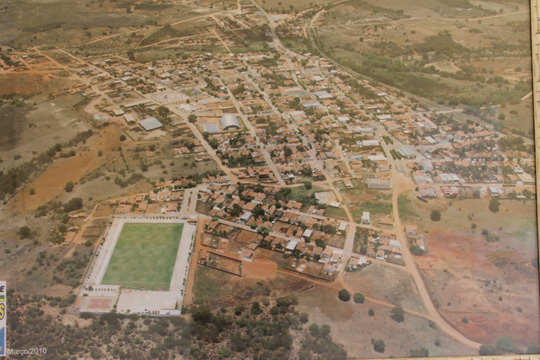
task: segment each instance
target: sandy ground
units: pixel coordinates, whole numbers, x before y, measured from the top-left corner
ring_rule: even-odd
[[[531,267],[529,256],[524,256],[523,252],[513,248],[520,241],[510,234],[501,234],[500,242],[487,242],[482,236],[467,234],[450,234],[445,232],[433,231],[429,237],[429,256],[417,257],[417,263],[433,298],[439,305],[439,311],[449,322],[468,337],[483,343],[494,343],[496,339],[508,335],[512,336],[515,344],[523,347],[540,342],[540,314],[537,270]],[[522,312],[517,310],[521,306]]]
[[[243,261],[243,276],[247,278],[253,279],[266,280],[273,280],[276,276],[277,264],[271,260],[273,252],[265,249],[258,249],[255,254],[253,262],[247,261]]]
[[[42,87],[45,83],[49,81],[49,76],[45,73],[37,71],[26,71],[22,73],[5,73],[0,75],[0,96],[13,93],[22,94],[32,94],[38,89]]]

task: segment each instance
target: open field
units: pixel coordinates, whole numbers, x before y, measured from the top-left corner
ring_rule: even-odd
[[[458,343],[436,328],[430,327],[428,320],[407,314],[404,321],[400,323],[395,322],[390,316],[391,308],[367,301],[363,304],[356,304],[352,300],[346,303],[339,300],[337,296],[337,291],[318,286],[298,294],[299,302],[298,308],[300,312],[308,312],[310,321],[321,324],[327,324],[331,326],[333,336],[345,345],[349,358],[385,358],[407,356],[412,349],[427,348],[430,356],[441,356],[474,355],[476,352]],[[374,351],[371,339],[382,339],[385,343],[385,350],[382,354]],[[369,316],[367,311],[371,308],[375,311],[373,316]],[[440,346],[435,345],[436,339],[439,339]]]
[[[419,216],[408,221],[419,225],[420,232],[426,240],[427,254],[415,259],[434,302],[443,316],[454,326],[467,336],[480,342],[493,344],[499,338],[509,335],[514,338],[514,345],[523,349],[538,341],[539,323],[539,299],[538,288],[530,285],[538,282],[538,271],[534,266],[538,253],[535,223],[535,204],[531,201],[502,201],[500,210],[497,214],[488,211],[488,199],[476,199],[447,201],[437,200],[424,204],[415,199],[410,201],[410,206]],[[439,209],[443,215],[440,222],[428,221],[431,209]],[[519,217],[508,216],[513,213],[520,213]]]
[[[169,289],[174,265],[183,228],[183,224],[153,224],[125,223],[102,282],[103,284],[120,285],[130,288],[143,289]],[[159,258],[159,265],[155,264]]]
[[[373,264],[358,272],[345,273],[344,279],[346,284],[352,288],[357,289],[365,295],[386,301],[423,314],[427,314],[415,284],[411,276],[406,272],[386,266]]]
[[[507,200],[501,201],[500,209],[496,214],[488,210],[489,203],[489,199],[483,198],[479,199],[451,200],[440,199],[430,200],[427,204],[409,196],[408,209],[418,216],[411,218],[411,221],[417,222],[421,231],[442,230],[464,231],[469,229],[473,230],[474,226],[479,233],[482,229],[486,229],[490,231],[533,228],[536,222],[535,205],[533,201]],[[429,221],[431,210],[439,210],[442,214],[440,222]],[[532,246],[536,246],[534,238],[525,238],[522,244],[529,244],[527,250],[532,251]],[[519,217],[512,217],[507,215],[519,213]]]
[[[358,195],[352,195],[346,194],[345,197],[346,201],[349,202],[351,211],[355,221],[360,222],[364,211],[370,212],[371,220],[375,221],[381,218],[384,218],[392,214],[392,209],[391,194],[385,190],[381,191],[370,190],[362,192]]]
[[[56,1],[48,2],[21,1],[10,3],[0,15],[1,42],[13,46],[56,46],[79,45],[108,36],[123,33],[139,29],[144,33],[145,27],[153,26],[159,22],[163,24],[199,15],[191,11],[193,7],[175,3],[163,4],[138,4],[134,5],[132,1],[100,3],[79,0],[68,2],[60,2]],[[125,46],[125,43],[109,43],[107,45]]]
[[[118,137],[121,132],[117,127],[109,126],[97,136],[93,136],[76,152],[76,156],[57,160],[31,180],[24,190],[18,192],[8,205],[9,209],[15,213],[27,213],[32,212],[40,206],[60,196],[63,201],[71,196],[63,190],[66,182],[71,181],[77,183],[82,177],[108,162],[114,170],[118,170],[117,164],[121,162],[118,152],[112,152],[113,147],[119,142]],[[55,138],[50,135],[18,147],[23,155],[22,149],[35,144],[45,148],[54,145]],[[116,192],[115,187],[101,187],[100,191],[95,194],[97,198],[104,198]],[[76,129],[86,129],[85,123],[81,123]],[[29,195],[29,189],[35,189],[35,195]],[[103,152],[104,156],[97,155],[99,150]],[[87,186],[91,186],[91,182],[87,182]],[[76,185],[75,192],[78,189]]]
[[[539,321],[539,297],[537,285],[537,269],[532,265],[530,257],[535,253],[529,253],[525,256],[509,245],[510,236],[515,242],[519,237],[511,234],[501,235],[499,242],[494,243],[488,242],[481,236],[433,232],[428,239],[429,254],[416,259],[434,302],[443,316],[461,332],[470,338],[480,342],[493,344],[499,338],[509,335],[513,337],[515,347],[523,349],[532,344],[538,343]]]

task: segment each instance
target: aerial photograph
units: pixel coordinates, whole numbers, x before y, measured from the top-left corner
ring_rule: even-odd
[[[0,15],[0,357],[42,359],[258,359],[356,359],[479,356],[540,354],[539,262],[536,189],[531,30],[531,3],[523,0],[1,0]]]

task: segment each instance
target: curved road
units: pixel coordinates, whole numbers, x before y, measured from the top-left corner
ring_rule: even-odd
[[[393,159],[388,159],[392,165],[393,193],[392,199],[395,234],[397,239],[400,243],[403,258],[406,265],[403,270],[407,271],[413,278],[419,291],[422,301],[430,317],[442,331],[461,343],[475,349],[479,349],[481,344],[466,337],[444,319],[439,313],[435,307],[429,294],[426,286],[416,266],[412,255],[409,249],[407,240],[404,233],[402,224],[399,216],[398,199],[403,190],[407,190],[406,179],[395,170],[396,167]],[[281,42],[275,31],[275,24],[272,17],[254,0],[252,2],[267,18],[270,28],[274,44],[280,49],[286,52],[301,56],[286,48]],[[354,241],[354,231],[348,231],[344,252],[345,256],[351,255]],[[329,176],[325,173],[328,185],[336,194],[339,200],[343,203],[340,192],[335,189]],[[323,13],[324,9],[320,9],[310,21],[309,28],[313,31],[313,26],[318,17]],[[355,73],[354,71],[328,58],[335,66],[344,69],[349,72]],[[354,220],[351,215],[346,206],[343,207],[351,224],[354,224]],[[343,281],[341,272],[337,283],[346,287]],[[311,31],[308,31],[311,42],[317,47]],[[347,1],[345,0],[338,0],[335,4]]]

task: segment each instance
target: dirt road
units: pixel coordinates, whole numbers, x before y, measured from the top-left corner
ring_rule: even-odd
[[[425,284],[415,264],[415,262],[409,248],[408,244],[399,215],[398,199],[400,194],[406,193],[409,190],[415,187],[411,180],[406,178],[394,169],[392,173],[393,185],[393,194],[392,198],[394,221],[396,232],[396,239],[400,242],[402,255],[406,265],[406,270],[413,278],[417,287],[425,307],[431,318],[437,325],[440,329],[458,341],[472,348],[479,349],[481,344],[467,338],[446,321],[442,317],[434,306]]]

